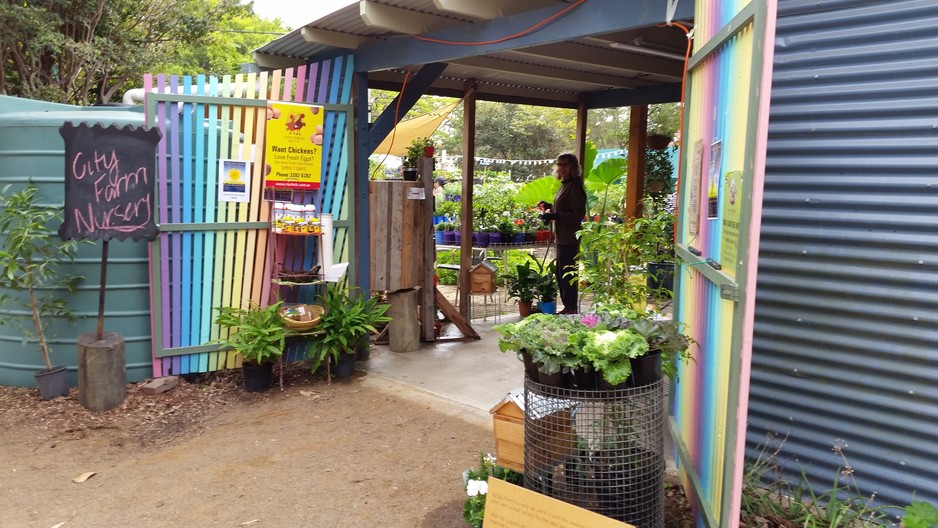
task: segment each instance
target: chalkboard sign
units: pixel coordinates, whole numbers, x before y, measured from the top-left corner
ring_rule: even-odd
[[[65,221],[59,229],[61,239],[97,239],[108,240],[112,238],[123,240],[127,238],[153,240],[157,235],[154,194],[156,176],[155,157],[157,144],[162,136],[158,128],[147,129],[128,126],[123,127],[80,124],[76,126],[66,121],[59,131],[65,141]]]

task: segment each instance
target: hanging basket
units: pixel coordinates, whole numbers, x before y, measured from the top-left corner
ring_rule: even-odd
[[[319,273],[321,268],[317,265],[307,271],[301,271],[281,270],[278,274],[279,281],[284,282],[288,282],[301,284],[314,283],[319,282],[323,280],[323,275]]]
[[[319,324],[321,317],[325,310],[322,306],[313,304],[301,304],[299,305],[289,305],[281,307],[279,312],[285,326],[290,329],[303,331],[310,330]]]

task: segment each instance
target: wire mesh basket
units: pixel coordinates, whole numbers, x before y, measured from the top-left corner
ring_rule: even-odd
[[[573,390],[545,385],[525,379],[524,453],[525,487],[541,493],[640,528],[661,528],[664,524],[664,421],[663,380],[642,387],[614,390]]]

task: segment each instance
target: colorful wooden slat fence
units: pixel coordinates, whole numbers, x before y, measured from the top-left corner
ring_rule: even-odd
[[[314,302],[315,288],[285,288],[272,292],[272,280],[280,269],[308,270],[319,262],[317,238],[269,235],[271,191],[263,188],[263,140],[266,128],[266,100],[280,100],[325,106],[323,171],[320,191],[277,192],[278,200],[286,197],[299,205],[314,204],[321,213],[333,213],[335,221],[333,253],[337,261],[349,261],[349,159],[353,150],[349,132],[352,68],[351,57],[341,57],[320,63],[266,73],[222,77],[146,75],[148,125],[160,128],[164,137],[158,146],[157,213],[161,233],[151,247],[151,281],[154,376],[212,371],[240,366],[240,357],[211,343],[224,331],[214,324],[215,307],[269,303],[274,295],[291,301]],[[219,161],[223,159],[251,161],[250,201],[246,204],[218,201]]]
[[[694,53],[689,63],[688,84],[685,98],[689,112],[682,135],[681,177],[675,317],[687,325],[687,332],[695,341],[695,361],[680,369],[679,379],[672,392],[672,418],[670,425],[678,454],[678,465],[697,506],[699,526],[738,527],[739,521],[755,287],[755,270],[764,164],[759,162],[767,131],[771,47],[774,1],[699,0],[696,4]],[[740,173],[738,234],[728,225],[728,175]],[[708,217],[708,179],[712,170],[717,176],[713,182],[718,193],[716,216]],[[731,261],[722,258],[727,245],[737,244],[736,258]],[[697,204],[691,204],[691,184],[698,186]],[[692,214],[697,214],[698,232],[691,232]]]

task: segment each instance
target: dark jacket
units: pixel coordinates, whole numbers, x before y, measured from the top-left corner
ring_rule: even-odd
[[[585,215],[587,198],[582,179],[578,178],[571,178],[564,182],[554,198],[552,211],[554,215],[557,244],[574,245],[579,242],[575,234],[580,228]]]

